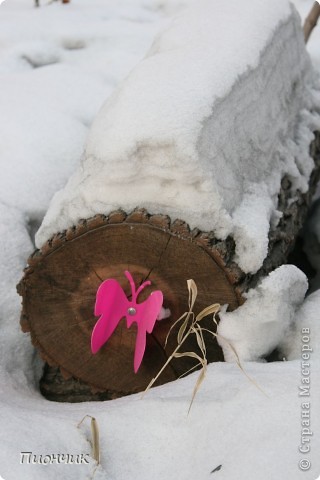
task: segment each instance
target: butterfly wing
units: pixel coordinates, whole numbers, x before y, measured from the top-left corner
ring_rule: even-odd
[[[135,319],[138,327],[135,347],[134,364],[134,370],[136,374],[141,364],[144,355],[146,344],[146,332],[151,333],[153,329],[159,313],[161,309],[163,301],[163,295],[161,291],[156,291],[151,293],[147,300],[146,300],[140,304],[137,304],[137,315]]]
[[[120,321],[126,314],[127,310],[128,300],[120,284],[115,279],[108,279],[101,284],[97,292],[95,308],[95,316],[101,315],[94,327],[91,337],[91,351],[95,354],[110,337]]]

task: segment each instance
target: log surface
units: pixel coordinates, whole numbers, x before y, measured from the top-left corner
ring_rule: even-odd
[[[53,239],[50,248],[39,254],[34,255],[19,289],[24,298],[22,325],[23,331],[30,331],[32,340],[44,359],[51,365],[62,367],[63,376],[72,376],[85,382],[95,390],[117,392],[122,395],[143,390],[160,369],[175,347],[177,330],[172,332],[166,349],[164,349],[165,338],[173,322],[188,309],[187,279],[193,278],[199,290],[196,306],[198,312],[213,302],[228,303],[233,310],[240,304],[240,295],[232,286],[235,279],[224,267],[218,254],[204,245],[202,237],[196,232],[191,233],[183,222],[170,223],[169,218],[153,217],[138,209],[129,216],[120,211],[115,212],[108,217],[98,217],[81,225],[79,229]],[[143,362],[137,374],[132,373],[136,334],[135,323],[129,330],[123,318],[109,340],[96,355],[91,354],[90,343],[91,333],[97,320],[93,313],[97,289],[103,280],[113,277],[120,283],[126,294],[130,296],[130,286],[124,275],[125,269],[130,271],[137,285],[148,279],[153,283],[139,295],[139,301],[143,301],[154,289],[160,289],[164,295],[164,307],[170,309],[170,318],[158,321],[151,335],[147,335],[147,347]],[[172,362],[161,378],[161,383],[176,379],[195,364],[194,359],[185,358]],[[208,361],[223,360],[220,349],[214,341],[208,339]],[[196,350],[195,340],[185,343],[185,350]],[[212,329],[212,321],[208,318],[206,326]],[[163,222],[163,228],[159,228],[159,222]]]

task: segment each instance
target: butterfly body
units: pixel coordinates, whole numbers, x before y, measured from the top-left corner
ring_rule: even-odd
[[[125,274],[130,283],[132,295],[131,300],[128,299],[121,286],[116,280],[112,279],[105,280],[100,286],[97,292],[95,308],[94,312],[96,316],[100,316],[93,330],[91,338],[91,350],[95,355],[111,336],[122,318],[126,317],[127,328],[130,328],[134,322],[137,324],[137,334],[135,347],[134,364],[135,374],[141,365],[146,345],[146,333],[151,333],[154,327],[163,303],[163,295],[161,291],[152,292],[146,300],[137,304],[137,298],[142,289],[151,284],[151,281],[144,282],[136,291],[134,283],[130,272],[126,271]]]

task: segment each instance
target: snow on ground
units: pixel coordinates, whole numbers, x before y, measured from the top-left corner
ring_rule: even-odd
[[[188,417],[187,410],[197,373],[182,380],[155,389],[142,399],[137,395],[109,402],[82,404],[57,404],[46,400],[39,394],[38,383],[42,366],[26,334],[21,333],[19,325],[20,301],[15,290],[27,257],[32,250],[34,233],[48,207],[52,195],[64,185],[81,157],[89,127],[104,100],[148,50],[154,36],[170,17],[193,1],[153,0],[108,1],[98,0],[73,0],[69,6],[57,2],[34,9],[31,0],[7,0],[0,6],[0,160],[1,164],[0,213],[0,258],[1,272],[0,319],[1,325],[0,348],[0,475],[6,480],[81,479],[92,478],[95,463],[76,465],[56,464],[48,465],[20,463],[20,452],[32,452],[37,455],[59,454],[85,454],[90,452],[88,423],[77,429],[76,425],[86,413],[98,419],[101,438],[101,465],[95,472],[94,479],[167,480],[219,479],[224,480],[314,480],[320,475],[320,430],[319,401],[320,397],[319,322],[320,297],[317,291],[302,301],[306,285],[304,276],[292,267],[282,267],[253,292],[248,294],[248,303],[237,312],[240,321],[244,309],[250,310],[245,332],[248,340],[256,338],[253,304],[260,324],[268,336],[274,330],[279,336],[284,357],[289,361],[272,363],[244,362],[245,371],[265,393],[252,384],[234,363],[211,364]],[[312,35],[309,49],[320,67],[319,47],[320,29]],[[294,2],[305,13],[312,5],[312,1],[302,0]],[[298,465],[301,460],[311,460],[311,470],[301,471]],[[299,396],[299,392],[307,393],[305,378],[311,379],[310,396]],[[302,406],[307,422],[309,411],[311,426],[301,424]],[[311,366],[301,371],[301,360],[307,363],[309,354]],[[259,358],[267,352],[260,351],[249,358]],[[303,454],[299,449],[305,450],[310,443],[311,451]],[[273,286],[275,278],[277,286],[286,281],[284,288]],[[314,232],[320,224],[316,216]],[[272,331],[264,327],[270,320]],[[284,325],[290,329],[284,336]],[[312,437],[304,428],[314,431]],[[240,331],[241,343],[245,339]]]

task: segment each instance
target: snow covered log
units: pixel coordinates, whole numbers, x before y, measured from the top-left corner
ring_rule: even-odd
[[[171,325],[187,308],[186,280],[193,277],[199,289],[198,310],[214,302],[228,304],[231,311],[242,302],[242,293],[257,283],[262,276],[286,261],[303,221],[319,175],[319,136],[312,133],[319,128],[319,83],[306,52],[299,16],[287,0],[230,0],[202,0],[179,17],[157,38],[148,53],[105,104],[93,124],[81,165],[61,192],[56,193],[36,238],[39,249],[29,260],[29,265],[18,289],[23,298],[22,329],[31,332],[32,340],[48,363],[60,367],[63,374],[82,380],[98,391],[107,391],[114,396],[142,390],[163,363],[174,347],[174,335],[165,350],[163,341]],[[90,349],[90,335],[96,319],[93,315],[95,296],[99,283],[108,278],[116,278],[126,291],[123,272],[130,269],[136,281],[151,280],[153,289],[161,289],[164,294],[164,307],[170,309],[171,317],[158,323],[148,341],[146,358],[138,374],[134,376],[132,368],[135,332],[121,324],[110,341],[113,345],[92,356]],[[191,366],[189,359],[175,362],[162,378],[162,382],[173,380]],[[222,359],[220,348],[211,342],[208,346],[208,361]],[[195,349],[190,343],[185,349]]]

